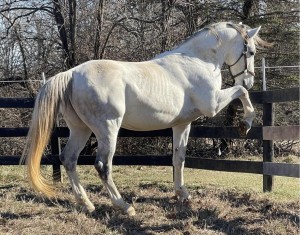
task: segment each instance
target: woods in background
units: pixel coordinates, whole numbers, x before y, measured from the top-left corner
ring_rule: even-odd
[[[43,71],[47,77],[91,59],[109,59],[135,61],[141,61],[149,59],[159,53],[172,48],[199,29],[209,24],[220,21],[229,21],[242,22],[252,27],[262,25],[261,37],[276,43],[272,50],[262,52],[256,57],[257,64],[263,55],[271,65],[287,65],[296,64],[299,60],[299,1],[261,0],[237,0],[231,1],[217,0],[213,1],[205,0],[166,0],[146,1],[128,0],[116,1],[100,0],[96,1],[86,0],[81,1],[71,0],[51,0],[46,1],[38,0],[2,0],[0,4],[0,80],[21,78],[25,80],[30,79],[39,79]]]
[[[235,0],[231,1],[221,0],[122,0],[118,1],[98,0],[0,0],[0,81],[40,80],[43,72],[47,78],[89,60],[96,59],[108,59],[132,61],[142,61],[147,60],[164,51],[169,50],[200,29],[212,23],[223,21],[243,22],[251,27],[263,26],[259,36],[268,41],[275,43],[273,48],[268,50],[259,50],[256,56],[256,66],[260,66],[260,59],[264,57],[270,66],[299,65],[299,0]],[[268,89],[299,86],[299,66],[298,68],[267,70]],[[23,83],[22,92],[16,91],[14,86],[10,84],[10,88],[1,89],[9,84],[0,82],[0,97],[34,97],[40,84],[36,83]],[[234,120],[237,116],[235,108],[230,106],[219,116],[213,119],[202,118],[198,120],[198,124],[223,125],[234,125]],[[282,105],[282,114],[277,115],[280,123],[299,123],[299,104],[288,106]],[[20,114],[1,113],[0,118],[3,127],[12,120],[22,126],[27,125],[30,115],[30,111],[24,114],[19,110]],[[260,143],[254,143],[250,141],[241,143],[236,140],[235,144],[242,153],[246,147],[251,151],[259,149]],[[213,146],[215,150],[217,145],[222,149],[227,149],[232,144],[231,140],[213,140]],[[261,90],[260,70],[256,69],[255,90]],[[231,83],[231,79],[225,70],[223,76],[226,83]],[[203,141],[204,152],[207,152],[205,139],[195,145],[200,146]],[[258,109],[258,118],[261,111]],[[135,140],[136,145],[141,145]]]

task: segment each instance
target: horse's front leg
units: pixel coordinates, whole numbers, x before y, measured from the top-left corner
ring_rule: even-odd
[[[246,137],[246,135],[251,128],[252,124],[253,121],[255,117],[255,113],[254,109],[250,100],[248,91],[246,89],[246,93],[238,98],[242,101],[242,103],[244,111],[244,118],[243,122],[240,123],[239,128],[239,132],[242,137]]]
[[[184,185],[183,171],[186,153],[186,148],[188,140],[188,138],[190,130],[190,122],[188,125],[186,124],[173,127],[173,156],[174,176],[175,194],[179,199],[182,202],[190,199],[190,196],[187,190]]]
[[[247,90],[243,87],[239,85],[233,87],[221,90],[216,91],[215,96],[217,104],[215,109],[214,112],[216,114],[229,104],[232,100],[239,98],[241,101],[243,106],[244,112],[244,118],[243,122],[240,123],[239,128],[239,132],[242,137],[245,137],[252,125],[253,120],[255,117],[255,112],[251,102],[249,98],[249,94]]]

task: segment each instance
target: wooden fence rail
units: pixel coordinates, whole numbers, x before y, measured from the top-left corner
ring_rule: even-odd
[[[263,126],[254,126],[247,135],[246,139],[256,139],[263,140],[263,162],[203,159],[196,157],[187,157],[185,167],[193,168],[222,171],[251,173],[264,175],[264,191],[271,191],[273,183],[273,175],[293,177],[299,177],[300,164],[274,163],[273,160],[274,153],[273,140],[281,140],[285,139],[294,140],[299,140],[299,126],[273,126],[274,122],[274,103],[282,102],[299,101],[299,87],[268,91],[250,92],[250,98],[253,104],[263,104]],[[116,165],[149,165],[172,166],[172,156],[142,155],[144,156],[115,156],[113,163]],[[224,138],[239,139],[241,138],[236,127],[218,127],[192,126],[190,134],[190,137],[201,138]],[[42,159],[42,164],[54,166],[54,176],[57,181],[60,177],[60,162],[58,156],[60,152],[60,146],[59,137],[68,137],[70,131],[65,127],[57,127],[54,131],[50,143],[52,151],[50,156],[47,156]],[[172,130],[170,129],[146,132],[142,131],[140,132],[121,129],[119,133],[119,137],[172,137]],[[0,98],[0,108],[32,108],[34,104],[34,99],[28,98]],[[3,127],[0,130],[0,137],[23,137],[27,135],[28,127],[11,128]],[[0,165],[18,165],[20,156],[0,156]],[[95,156],[80,156],[78,160],[78,165],[94,165]],[[237,100],[232,102],[238,104],[241,103]]]

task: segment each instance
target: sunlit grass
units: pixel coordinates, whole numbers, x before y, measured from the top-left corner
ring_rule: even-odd
[[[192,195],[192,199],[187,207],[175,200],[174,195],[173,177],[172,167],[120,166],[113,166],[114,178],[121,194],[126,201],[133,204],[137,212],[137,216],[133,218],[128,217],[112,207],[107,192],[104,188],[93,166],[79,166],[78,171],[82,184],[86,189],[89,197],[96,207],[96,213],[92,216],[80,212],[80,207],[75,206],[75,199],[66,175],[63,169],[63,183],[57,186],[63,190],[58,191],[57,200],[44,198],[38,193],[33,191],[26,180],[23,166],[0,166],[0,234],[124,234],[222,234],[265,234],[297,234],[298,228],[298,215],[299,179],[284,177],[275,177],[273,193],[262,193],[262,175],[235,173],[190,169],[185,169],[186,186]],[[51,182],[52,166],[41,167]]]
[[[270,199],[284,201],[289,201],[298,200],[300,196],[300,180],[296,178],[274,176],[273,187],[272,192],[268,193],[263,193],[263,176],[256,174],[238,173],[224,172],[201,170],[196,170],[186,170],[186,181],[187,185],[196,186],[200,185],[204,187],[219,187],[228,189],[230,188],[235,189],[241,191],[249,192],[253,192],[259,194],[263,197],[267,197]]]
[[[300,199],[300,180],[296,178],[275,176],[274,177],[273,191],[269,193],[263,193],[263,176],[256,174],[238,173],[214,171],[193,169],[189,169],[185,168],[184,173],[186,186],[191,189],[198,188],[232,189],[244,192],[253,193],[257,194],[262,197],[266,197],[272,200],[287,201],[294,201]],[[157,184],[163,184],[171,188],[173,187],[173,172],[172,167],[138,166],[113,166],[113,177],[118,187],[123,188],[137,187],[142,184],[148,183]],[[20,182],[25,182],[25,171],[23,166],[0,166],[0,186],[8,185]],[[92,184],[101,185],[102,184],[93,166],[78,166],[78,170],[79,176],[84,185]],[[63,183],[64,187],[70,186],[63,168]],[[51,181],[51,167],[44,167],[44,169],[48,174]]]

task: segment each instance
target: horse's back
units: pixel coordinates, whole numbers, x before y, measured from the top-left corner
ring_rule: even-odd
[[[192,97],[195,91],[193,82],[199,82],[201,79],[201,74],[197,75],[197,68],[202,65],[197,62],[184,60],[177,54],[168,58],[163,58],[142,62],[125,62],[106,60],[97,60],[87,62],[73,69],[72,94],[73,105],[75,110],[85,117],[89,115],[95,119],[107,120],[110,119],[123,118],[122,126],[128,129],[139,130],[151,130],[168,128],[183,122],[189,122],[200,116],[202,110]],[[204,88],[210,83],[202,82],[202,94],[211,89]],[[184,71],[180,63],[187,64],[190,70]],[[186,71],[189,72],[194,71],[191,78],[186,75]]]
[[[165,70],[151,61],[143,62],[125,62],[105,60],[97,60],[87,62],[73,69],[72,84],[72,104],[77,113],[84,119],[111,119],[123,117],[123,127],[130,129],[141,130],[160,129],[169,127],[179,113],[183,104],[184,92],[176,86]]]

